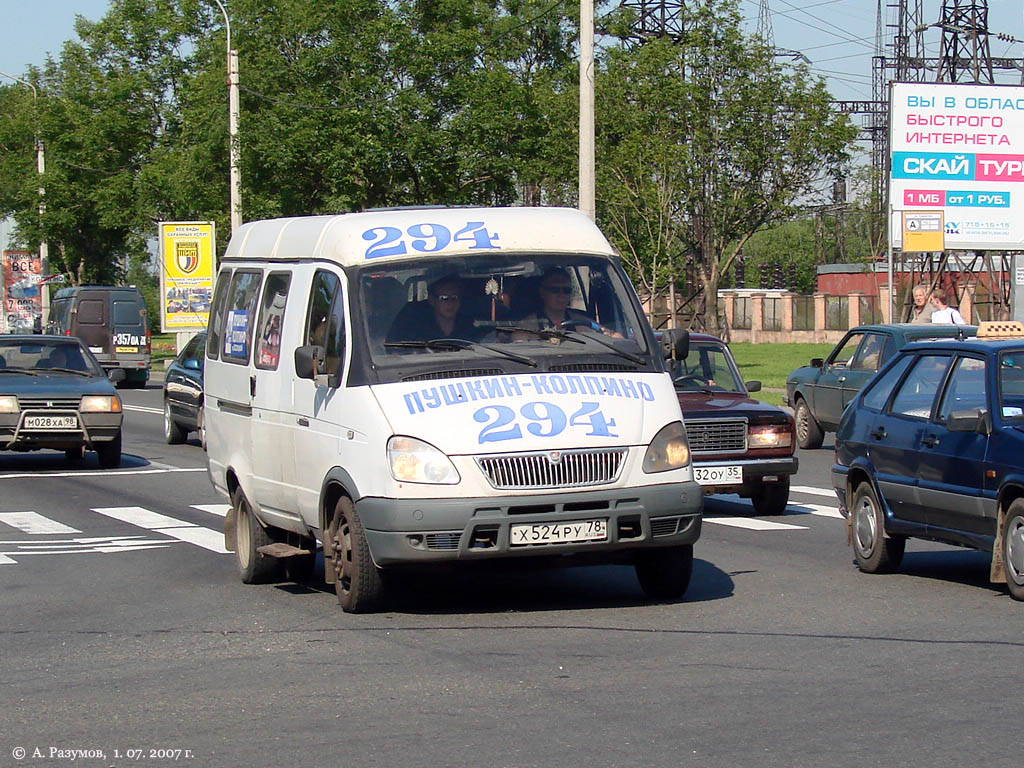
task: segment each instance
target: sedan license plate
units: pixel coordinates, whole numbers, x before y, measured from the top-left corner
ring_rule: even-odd
[[[78,427],[77,417],[73,415],[65,415],[63,416],[26,416],[24,420],[24,429],[31,429],[54,430],[69,429],[74,429]]]
[[[602,519],[593,520],[513,525],[510,530],[511,546],[521,546],[581,542],[588,541],[601,541],[607,539],[607,520]]]
[[[695,467],[694,472],[695,479],[699,484],[707,486],[712,485],[730,485],[741,484],[743,480],[742,466],[738,465],[733,465],[729,466]]]

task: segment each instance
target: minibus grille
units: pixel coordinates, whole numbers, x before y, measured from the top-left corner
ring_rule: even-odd
[[[747,450],[747,419],[718,419],[696,420],[684,419],[687,437],[691,452],[695,455],[744,452]]]
[[[506,490],[549,489],[591,486],[611,483],[618,479],[628,448],[567,451],[553,451],[483,456],[476,457],[476,462],[494,489]]]
[[[498,368],[490,369],[443,370],[402,377],[402,381],[416,381],[431,380],[453,378],[460,378],[504,375],[507,372]]]

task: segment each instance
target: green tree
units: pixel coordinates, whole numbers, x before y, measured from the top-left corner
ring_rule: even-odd
[[[640,284],[649,289],[679,275],[687,263],[693,268],[702,291],[702,304],[697,310],[697,324],[718,333],[717,293],[720,281],[753,234],[765,226],[791,217],[800,206],[814,200],[824,182],[844,166],[856,131],[846,117],[834,111],[822,81],[811,79],[804,67],[782,68],[762,45],[742,33],[736,0],[705,0],[687,5],[683,27],[687,32],[678,40],[662,39],[611,50],[603,73],[598,76],[598,218],[607,226]]]

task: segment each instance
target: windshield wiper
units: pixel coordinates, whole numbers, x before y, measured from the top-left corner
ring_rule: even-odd
[[[40,374],[37,370],[15,367],[6,367],[4,368],[0,368],[0,373],[5,373],[24,374],[36,376]]]
[[[533,359],[490,345],[463,339],[445,338],[425,341],[407,341],[385,342],[385,348],[424,348],[434,350],[471,350],[484,349],[503,356],[519,363],[533,367],[539,367]]]
[[[574,337],[563,331],[547,328],[540,329],[512,326],[497,326],[497,330],[504,332],[520,332],[532,334],[546,340],[553,338],[585,344],[585,341]]]
[[[69,368],[61,367],[54,367],[56,368],[43,369],[44,372],[55,372],[70,373],[82,376],[88,377],[92,374],[78,370]]]
[[[596,333],[584,335],[583,338],[595,341],[616,353],[618,355],[639,365],[643,365],[645,361],[642,357],[620,349],[610,342],[606,340],[601,332],[597,331]],[[566,332],[559,332],[571,339],[577,341],[581,340]]]

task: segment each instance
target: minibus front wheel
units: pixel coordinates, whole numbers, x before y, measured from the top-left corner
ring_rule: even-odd
[[[335,573],[335,588],[339,603],[345,612],[354,613],[372,612],[378,608],[383,599],[384,587],[380,571],[372,560],[362,523],[352,501],[346,496],[342,496],[337,503],[329,530],[328,545],[325,549],[325,557],[330,557]]]

